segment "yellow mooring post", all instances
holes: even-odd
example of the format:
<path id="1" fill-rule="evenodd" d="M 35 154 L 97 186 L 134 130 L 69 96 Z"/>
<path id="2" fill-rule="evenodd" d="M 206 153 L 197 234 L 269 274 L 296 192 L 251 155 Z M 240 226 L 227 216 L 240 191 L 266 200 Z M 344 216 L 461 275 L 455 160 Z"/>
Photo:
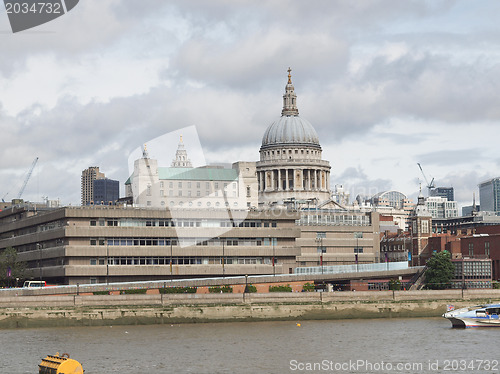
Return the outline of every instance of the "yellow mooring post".
<path id="1" fill-rule="evenodd" d="M 47 355 L 42 361 L 39 365 L 39 374 L 83 374 L 84 372 L 81 364 L 77 361 L 69 358 L 69 354 L 63 353 L 60 357 L 58 352 L 56 355 Z"/>

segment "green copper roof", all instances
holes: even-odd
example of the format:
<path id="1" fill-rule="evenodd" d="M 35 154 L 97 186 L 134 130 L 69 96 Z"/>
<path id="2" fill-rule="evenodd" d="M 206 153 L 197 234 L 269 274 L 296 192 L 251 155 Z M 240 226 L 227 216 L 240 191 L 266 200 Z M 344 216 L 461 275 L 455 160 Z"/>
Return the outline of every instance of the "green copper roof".
<path id="1" fill-rule="evenodd" d="M 159 180 L 186 180 L 231 181 L 238 179 L 238 174 L 235 169 L 217 168 L 165 168 L 159 167 Z"/>
<path id="2" fill-rule="evenodd" d="M 228 181 L 230 182 L 238 179 L 238 173 L 236 169 L 216 168 L 182 168 L 160 167 L 158 168 L 159 180 L 189 180 L 212 181 Z M 125 183 L 126 185 L 131 184 L 131 176 Z"/>

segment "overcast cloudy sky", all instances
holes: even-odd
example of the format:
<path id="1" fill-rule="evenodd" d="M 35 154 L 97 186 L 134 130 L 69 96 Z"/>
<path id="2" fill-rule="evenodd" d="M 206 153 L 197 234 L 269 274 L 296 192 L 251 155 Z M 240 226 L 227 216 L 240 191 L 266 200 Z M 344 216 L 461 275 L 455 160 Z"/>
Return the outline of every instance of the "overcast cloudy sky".
<path id="1" fill-rule="evenodd" d="M 416 162 L 420 162 L 429 178 L 434 177 L 437 185 L 455 187 L 456 197 L 462 204 L 470 203 L 480 181 L 500 175 L 499 135 L 500 105 L 500 1 L 323 0 L 304 1 L 188 0 L 171 1 L 149 0 L 83 0 L 67 15 L 36 28 L 12 35 L 3 5 L 0 11 L 0 197 L 10 200 L 17 195 L 34 157 L 40 158 L 23 197 L 32 201 L 59 198 L 63 204 L 79 205 L 81 171 L 89 166 L 98 165 L 107 177 L 123 182 L 128 178 L 128 155 L 142 143 L 187 126 L 195 126 L 208 163 L 258 160 L 263 131 L 280 115 L 288 67 L 291 66 L 300 115 L 312 123 L 320 138 L 324 157 L 332 165 L 332 184 L 343 184 L 353 196 L 395 189 L 414 198 L 423 179 Z"/>

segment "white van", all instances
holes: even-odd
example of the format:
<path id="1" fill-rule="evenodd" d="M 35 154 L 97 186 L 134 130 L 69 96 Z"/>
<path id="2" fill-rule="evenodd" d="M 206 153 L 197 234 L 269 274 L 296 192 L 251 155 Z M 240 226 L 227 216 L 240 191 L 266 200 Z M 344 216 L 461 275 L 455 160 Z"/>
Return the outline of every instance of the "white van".
<path id="1" fill-rule="evenodd" d="M 35 288 L 46 287 L 46 281 L 25 281 L 23 287 L 24 288 Z"/>

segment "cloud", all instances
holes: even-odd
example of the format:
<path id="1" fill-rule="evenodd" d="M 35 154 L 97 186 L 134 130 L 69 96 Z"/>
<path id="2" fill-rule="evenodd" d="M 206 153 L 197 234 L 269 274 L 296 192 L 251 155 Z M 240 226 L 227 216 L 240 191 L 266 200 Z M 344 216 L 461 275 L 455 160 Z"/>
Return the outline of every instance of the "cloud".
<path id="1" fill-rule="evenodd" d="M 319 0 L 314 3 L 273 0 L 262 3 L 222 0 L 164 1 L 86 0 L 65 17 L 23 34 L 1 33 L 2 51 L 0 66 L 0 129 L 3 146 L 0 150 L 0 186 L 19 180 L 36 155 L 40 158 L 39 195 L 60 195 L 66 201 L 79 202 L 79 173 L 89 165 L 98 165 L 110 177 L 124 181 L 127 177 L 126 159 L 130 151 L 148 140 L 186 126 L 196 125 L 208 162 L 227 162 L 258 159 L 261 138 L 266 128 L 280 115 L 287 68 L 291 66 L 300 115 L 312 123 L 320 137 L 324 156 L 332 162 L 332 180 L 366 195 L 398 187 L 404 193 L 419 189 L 414 177 L 420 175 L 415 162 L 421 162 L 443 181 L 465 184 L 461 199 L 476 182 L 467 183 L 460 177 L 479 178 L 498 169 L 497 148 L 492 136 L 477 140 L 484 135 L 495 134 L 500 112 L 497 96 L 500 73 L 500 54 L 495 52 L 499 40 L 489 8 L 460 1 L 422 1 L 378 0 L 358 2 Z M 0 29 L 8 30 L 6 17 L 0 17 Z"/>

